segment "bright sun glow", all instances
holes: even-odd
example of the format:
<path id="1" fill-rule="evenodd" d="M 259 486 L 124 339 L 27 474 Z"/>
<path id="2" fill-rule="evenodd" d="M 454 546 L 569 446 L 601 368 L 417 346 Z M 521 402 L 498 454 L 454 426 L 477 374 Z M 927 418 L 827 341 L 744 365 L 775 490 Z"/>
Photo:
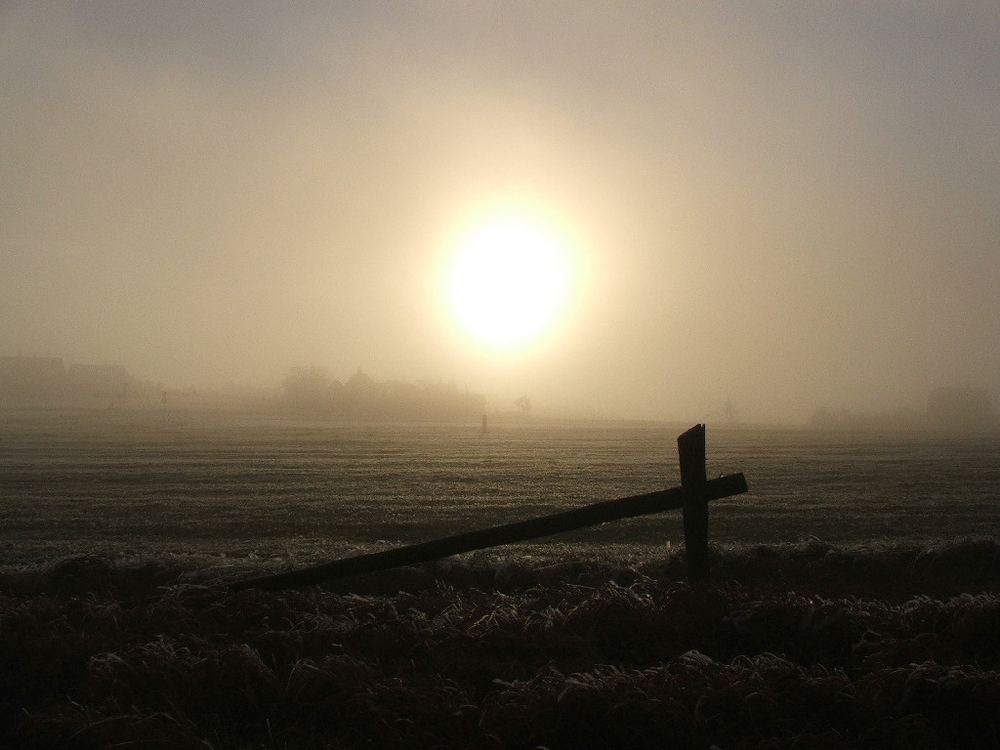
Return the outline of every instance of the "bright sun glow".
<path id="1" fill-rule="evenodd" d="M 475 225 L 458 240 L 450 276 L 450 299 L 457 321 L 465 331 L 491 348 L 509 350 L 527 344 L 551 328 L 566 303 L 570 285 L 571 263 L 567 240 L 549 223 L 526 214 L 495 216 Z"/>

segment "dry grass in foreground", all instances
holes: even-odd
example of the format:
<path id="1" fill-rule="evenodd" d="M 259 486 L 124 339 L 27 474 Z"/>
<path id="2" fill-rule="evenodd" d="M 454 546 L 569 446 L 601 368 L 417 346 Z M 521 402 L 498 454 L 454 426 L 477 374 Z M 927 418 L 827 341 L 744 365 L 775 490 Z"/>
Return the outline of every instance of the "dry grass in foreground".
<path id="1" fill-rule="evenodd" d="M 14 748 L 162 747 L 167 748 L 722 748 L 996 748 L 1000 744 L 1000 547 L 994 539 L 973 539 L 929 546 L 835 548 L 821 542 L 721 550 L 712 583 L 696 588 L 682 582 L 683 562 L 676 554 L 659 563 L 598 560 L 542 564 L 525 558 L 482 555 L 340 583 L 337 590 L 223 593 L 213 571 L 175 560 L 116 562 L 90 557 L 65 559 L 46 568 L 0 573 L 0 746 Z"/>

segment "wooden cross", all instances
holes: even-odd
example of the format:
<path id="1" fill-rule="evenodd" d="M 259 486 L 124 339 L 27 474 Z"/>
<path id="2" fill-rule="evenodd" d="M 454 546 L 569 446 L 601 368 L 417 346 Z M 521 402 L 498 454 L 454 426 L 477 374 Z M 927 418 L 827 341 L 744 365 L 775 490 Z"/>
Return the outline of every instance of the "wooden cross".
<path id="1" fill-rule="evenodd" d="M 375 572 L 396 567 L 422 563 L 465 552 L 527 540 L 626 518 L 671 510 L 683 509 L 686 554 L 690 581 L 696 582 L 708 577 L 708 501 L 748 492 L 748 487 L 742 472 L 707 481 L 706 467 L 705 426 L 700 423 L 677 438 L 682 486 L 588 505 L 575 509 L 518 522 L 459 534 L 435 540 L 338 560 L 298 570 L 240 581 L 230 585 L 230 590 L 296 588 L 331 581 L 343 577 Z"/>

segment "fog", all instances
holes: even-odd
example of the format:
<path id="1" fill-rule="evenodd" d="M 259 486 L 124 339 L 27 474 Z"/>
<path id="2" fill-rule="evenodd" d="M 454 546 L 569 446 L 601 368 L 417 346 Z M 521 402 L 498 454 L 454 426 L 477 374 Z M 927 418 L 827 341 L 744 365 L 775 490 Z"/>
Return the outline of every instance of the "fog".
<path id="1" fill-rule="evenodd" d="M 931 388 L 948 385 L 983 387 L 1000 397 L 1000 152 L 1000 14 L 995 3 L 298 3 L 6 3 L 0 10 L 0 352 L 125 365 L 133 375 L 179 386 L 218 387 L 229 382 L 274 387 L 293 366 L 320 365 L 342 379 L 360 367 L 380 379 L 453 382 L 485 394 L 494 409 L 528 393 L 539 412 L 670 419 L 705 418 L 731 400 L 744 420 L 802 422 L 816 407 L 880 410 L 923 407 Z M 493 352 L 462 335 L 442 298 L 449 238 L 469 215 L 514 196 L 556 216 L 572 237 L 580 271 L 571 306 L 548 335 L 517 351 Z"/>

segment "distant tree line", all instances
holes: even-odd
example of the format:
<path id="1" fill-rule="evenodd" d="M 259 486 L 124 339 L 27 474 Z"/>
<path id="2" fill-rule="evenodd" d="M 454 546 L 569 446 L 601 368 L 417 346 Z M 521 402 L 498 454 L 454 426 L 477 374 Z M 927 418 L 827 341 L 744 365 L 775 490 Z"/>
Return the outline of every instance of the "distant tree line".
<path id="1" fill-rule="evenodd" d="M 344 383 L 332 377 L 324 367 L 294 367 L 282 381 L 278 403 L 283 410 L 332 416 L 383 419 L 461 420 L 478 418 L 485 410 L 485 396 L 462 390 L 450 383 L 411 383 L 392 380 L 377 381 L 359 370 Z"/>
<path id="2" fill-rule="evenodd" d="M 814 410 L 808 421 L 809 426 L 816 429 L 835 430 L 879 431 L 883 430 L 906 431 L 922 429 L 927 426 L 926 414 L 912 410 L 902 409 L 891 412 L 858 412 L 847 409 L 831 410 L 824 408 Z"/>
<path id="3" fill-rule="evenodd" d="M 893 412 L 855 412 L 845 409 L 833 411 L 823 408 L 815 410 L 809 420 L 809 426 L 819 429 L 850 430 L 922 430 L 979 431 L 1000 429 L 1000 420 L 993 406 L 991 394 L 985 389 L 977 388 L 944 387 L 935 389 L 929 393 L 926 412 L 903 409 Z"/>

